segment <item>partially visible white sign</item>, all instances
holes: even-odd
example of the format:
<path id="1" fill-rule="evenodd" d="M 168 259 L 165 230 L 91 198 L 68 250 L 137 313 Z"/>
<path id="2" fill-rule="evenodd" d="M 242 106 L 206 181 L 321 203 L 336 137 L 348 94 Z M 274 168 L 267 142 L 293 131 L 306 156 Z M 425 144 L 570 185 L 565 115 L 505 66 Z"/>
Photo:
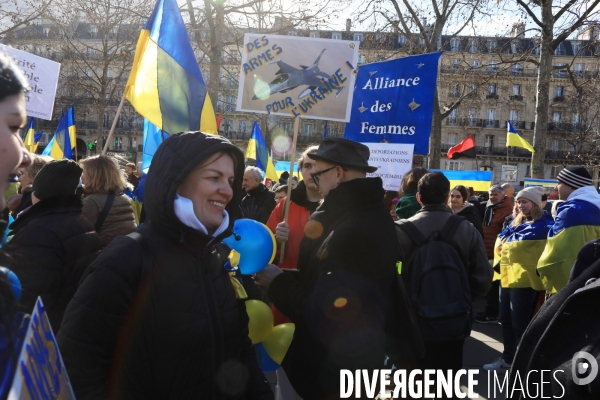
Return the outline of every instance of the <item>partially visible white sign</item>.
<path id="1" fill-rule="evenodd" d="M 18 66 L 26 76 L 30 84 L 29 90 L 26 94 L 26 107 L 27 115 L 33 117 L 51 121 L 60 69 L 60 64 L 51 60 L 47 59 L 7 46 L 0 44 L 0 52 L 14 59 Z"/>
<path id="2" fill-rule="evenodd" d="M 517 176 L 518 168 L 517 166 L 507 165 L 502 165 L 502 176 L 501 181 L 504 182 L 516 182 L 517 180 Z"/>
<path id="3" fill-rule="evenodd" d="M 412 169 L 414 148 L 414 144 L 371 143 L 362 143 L 370 148 L 370 152 L 369 165 L 378 167 L 378 170 L 373 173 L 368 174 L 368 177 L 380 177 L 383 181 L 384 190 L 399 191 L 401 181 L 404 175 Z"/>

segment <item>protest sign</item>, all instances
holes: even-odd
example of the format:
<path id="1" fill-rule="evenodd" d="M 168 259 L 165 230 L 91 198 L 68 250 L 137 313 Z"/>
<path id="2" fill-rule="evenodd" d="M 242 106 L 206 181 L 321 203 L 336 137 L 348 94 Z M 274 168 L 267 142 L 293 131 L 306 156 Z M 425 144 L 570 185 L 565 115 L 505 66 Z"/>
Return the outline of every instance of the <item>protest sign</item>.
<path id="1" fill-rule="evenodd" d="M 382 142 L 415 144 L 415 154 L 427 154 L 431 127 L 439 58 L 442 54 L 438 52 L 423 55 L 406 57 L 383 62 L 361 65 L 357 76 L 352 106 L 351 118 L 345 129 L 344 137 L 361 142 Z"/>
<path id="2" fill-rule="evenodd" d="M 51 121 L 59 75 L 60 64 L 51 60 L 47 59 L 7 46 L 0 44 L 0 52 L 12 58 L 26 76 L 30 84 L 29 91 L 25 94 L 26 100 L 26 111 L 28 116 Z"/>
<path id="3" fill-rule="evenodd" d="M 244 47 L 238 92 L 237 111 L 255 112 L 276 115 L 296 117 L 304 116 L 315 119 L 323 119 L 346 122 L 350 119 L 350 108 L 355 79 L 359 42 L 288 36 L 253 34 L 247 33 L 244 37 Z"/>
<path id="4" fill-rule="evenodd" d="M 370 148 L 370 152 L 369 165 L 378 167 L 377 171 L 368 174 L 368 177 L 380 177 L 383 181 L 383 186 L 385 190 L 398 191 L 400 187 L 401 180 L 406 173 L 412 169 L 414 145 L 410 144 L 371 143 L 362 143 Z"/>
<path id="5" fill-rule="evenodd" d="M 52 399 L 63 400 L 75 399 L 64 364 L 61 357 L 58 346 L 50 325 L 47 315 L 40 297 L 38 297 L 29 325 L 19 358 L 8 400 Z"/>
<path id="6" fill-rule="evenodd" d="M 516 182 L 517 180 L 517 174 L 518 170 L 517 166 L 507 165 L 502 165 L 502 174 L 501 181 L 504 182 Z"/>
<path id="7" fill-rule="evenodd" d="M 466 187 L 473 187 L 474 191 L 487 192 L 492 185 L 493 171 L 471 171 L 449 170 L 430 170 L 430 172 L 442 172 L 450 182 L 451 187 L 458 185 L 462 185 Z"/>
<path id="8" fill-rule="evenodd" d="M 557 180 L 555 179 L 545 180 L 547 179 L 539 179 L 525 178 L 524 181 L 524 186 L 525 188 L 529 187 L 533 187 L 535 186 L 544 188 L 549 189 L 554 189 L 557 185 Z"/>

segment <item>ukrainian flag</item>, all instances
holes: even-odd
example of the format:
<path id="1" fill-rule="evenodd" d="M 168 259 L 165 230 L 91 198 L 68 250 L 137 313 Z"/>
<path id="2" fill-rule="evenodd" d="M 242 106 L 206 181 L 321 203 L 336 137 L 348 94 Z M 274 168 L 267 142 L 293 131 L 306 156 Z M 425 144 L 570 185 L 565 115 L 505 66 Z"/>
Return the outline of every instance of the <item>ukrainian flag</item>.
<path id="1" fill-rule="evenodd" d="M 528 150 L 533 153 L 535 152 L 533 146 L 522 137 L 518 133 L 509 121 L 507 121 L 507 142 L 506 146 L 508 147 L 510 146 L 524 148 Z"/>
<path id="2" fill-rule="evenodd" d="M 258 122 L 255 121 L 253 126 L 252 135 L 248 143 L 246 158 L 250 158 L 256 160 L 256 166 L 265 172 L 265 178 L 271 179 L 274 182 L 278 182 L 278 174 L 277 174 L 273 163 L 270 156 Z"/>
<path id="3" fill-rule="evenodd" d="M 56 131 L 53 137 L 42 153 L 43 154 L 51 157 L 56 160 L 65 158 L 72 159 L 73 155 L 72 149 L 74 148 L 76 141 L 76 130 L 74 118 L 74 110 L 72 105 L 61 117 Z"/>
<path id="4" fill-rule="evenodd" d="M 169 134 L 173 134 L 185 131 L 202 131 L 206 133 L 218 134 L 214 110 L 209 97 L 182 18 L 176 0 L 159 0 L 139 36 L 132 70 L 126 86 L 125 96 L 139 113 L 160 129 Z"/>
<path id="5" fill-rule="evenodd" d="M 474 191 L 483 191 L 487 192 L 492 183 L 493 171 L 470 171 L 448 170 L 430 170 L 430 172 L 442 172 L 450 182 L 451 187 L 458 185 L 462 185 L 468 187 L 473 187 Z"/>
<path id="6" fill-rule="evenodd" d="M 538 261 L 546 246 L 548 233 L 554 223 L 554 219 L 545 211 L 543 216 L 537 220 L 531 223 L 524 222 L 516 227 L 510 226 L 499 235 L 499 239 L 496 244 L 496 254 L 500 256 L 500 274 L 501 286 L 504 288 L 532 288 L 535 290 L 543 290 L 545 289 L 541 279 L 537 274 L 537 267 Z M 504 240 L 501 255 L 497 252 L 499 241 Z"/>
<path id="7" fill-rule="evenodd" d="M 32 153 L 36 152 L 41 135 L 41 132 L 35 134 L 34 127 L 34 118 L 31 116 L 24 141 L 24 144 L 28 152 Z"/>

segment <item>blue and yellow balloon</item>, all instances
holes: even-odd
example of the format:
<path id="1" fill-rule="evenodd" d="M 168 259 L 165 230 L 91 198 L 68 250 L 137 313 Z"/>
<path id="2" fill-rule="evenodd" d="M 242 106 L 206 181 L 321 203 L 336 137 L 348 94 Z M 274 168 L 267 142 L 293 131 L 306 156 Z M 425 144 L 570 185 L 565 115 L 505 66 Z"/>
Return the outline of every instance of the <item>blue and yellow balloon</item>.
<path id="1" fill-rule="evenodd" d="M 260 271 L 274 260 L 276 249 L 276 241 L 274 236 L 267 226 L 259 222 L 248 219 L 240 219 L 234 222 L 233 231 L 235 234 L 223 240 L 231 249 L 236 250 L 240 255 L 238 266 L 242 274 L 249 275 Z"/>

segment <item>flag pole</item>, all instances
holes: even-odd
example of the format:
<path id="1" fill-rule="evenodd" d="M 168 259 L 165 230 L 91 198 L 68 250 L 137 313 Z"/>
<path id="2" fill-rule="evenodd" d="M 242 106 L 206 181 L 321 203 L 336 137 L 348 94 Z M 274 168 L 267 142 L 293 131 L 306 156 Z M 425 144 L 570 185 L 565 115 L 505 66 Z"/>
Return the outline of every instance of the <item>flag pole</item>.
<path id="1" fill-rule="evenodd" d="M 297 139 L 299 127 L 299 122 L 300 118 L 296 117 L 294 120 L 294 130 L 290 160 L 289 175 L 288 180 L 287 195 L 285 200 L 284 211 L 284 221 L 282 222 L 288 223 L 288 217 L 291 194 L 292 186 L 291 188 L 291 183 L 294 172 L 294 168 L 296 149 Z M 282 241 L 280 251 L 280 263 L 282 263 L 284 259 L 285 249 L 285 242 Z"/>
<path id="2" fill-rule="evenodd" d="M 120 114 L 125 100 L 125 91 L 123 91 L 123 94 L 119 105 L 115 115 L 106 143 L 101 154 L 104 156 L 106 154 L 113 134 Z"/>

